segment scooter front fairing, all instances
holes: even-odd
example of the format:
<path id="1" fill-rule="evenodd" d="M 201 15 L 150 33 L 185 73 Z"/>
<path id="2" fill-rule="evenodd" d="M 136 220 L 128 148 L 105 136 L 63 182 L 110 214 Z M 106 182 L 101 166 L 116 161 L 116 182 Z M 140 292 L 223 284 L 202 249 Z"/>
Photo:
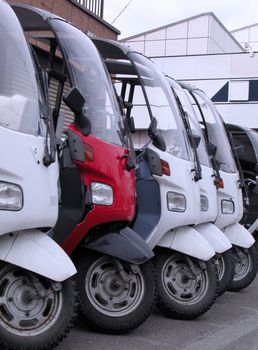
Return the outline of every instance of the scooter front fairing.
<path id="1" fill-rule="evenodd" d="M 64 143 L 60 144 L 60 202 L 58 222 L 50 234 L 73 258 L 78 268 L 77 280 L 80 299 L 80 313 L 85 324 L 96 330 L 111 333 L 124 333 L 139 326 L 150 314 L 155 302 L 155 286 L 153 266 L 149 260 L 154 255 L 146 242 L 139 237 L 136 243 L 130 236 L 126 240 L 125 235 L 133 230 L 124 230 L 134 218 L 136 202 L 135 193 L 135 173 L 133 161 L 133 151 L 130 147 L 129 135 L 123 120 L 120 107 L 115 97 L 112 84 L 97 50 L 89 38 L 77 28 L 51 13 L 25 6 L 16 6 L 17 12 L 21 17 L 24 28 L 28 30 L 44 30 L 44 44 L 47 50 L 49 84 L 55 80 L 59 89 L 54 92 L 55 102 L 53 117 L 56 130 L 62 129 L 59 124 L 62 110 L 67 110 L 62 101 L 71 109 L 75 116 L 74 121 L 65 132 L 67 136 Z M 131 248 L 131 254 L 126 253 L 127 247 Z M 33 26 L 38 20 L 38 26 Z"/>
<path id="2" fill-rule="evenodd" d="M 48 103 L 43 92 L 40 78 L 21 27 L 14 13 L 7 3 L 0 0 L 0 40 L 1 44 L 0 61 L 0 145 L 1 149 L 0 162 L 0 218 L 1 222 L 0 235 L 0 284 L 1 294 L 0 317 L 0 347 L 11 349 L 51 349 L 60 342 L 70 329 L 74 321 L 77 305 L 74 281 L 68 278 L 75 274 L 76 270 L 72 262 L 64 252 L 45 232 L 50 227 L 54 226 L 57 219 L 58 209 L 58 191 L 57 187 L 58 167 L 55 151 L 50 148 L 50 129 Z"/>
<path id="3" fill-rule="evenodd" d="M 176 103 L 164 77 L 150 60 L 127 47 L 111 41 L 94 39 L 94 41 L 101 53 L 112 76 L 115 74 L 114 82 L 117 87 L 118 94 L 122 97 L 128 121 L 134 118 L 137 132 L 134 136 L 134 143 L 139 152 L 138 156 L 139 166 L 137 170 L 137 213 L 133 226 L 134 230 L 146 240 L 150 246 L 155 248 L 155 258 L 160 308 L 170 317 L 185 318 L 195 318 L 207 311 L 212 304 L 216 295 L 217 277 L 216 269 L 210 259 L 215 253 L 207 241 L 203 239 L 199 233 L 192 228 L 187 226 L 195 221 L 199 214 L 200 206 L 200 197 L 198 187 L 196 183 L 200 177 L 200 173 L 195 165 L 187 139 L 182 122 L 177 116 Z M 155 118 L 157 122 L 158 134 L 162 136 L 166 143 L 166 151 L 156 148 L 154 142 L 151 146 L 146 132 L 149 122 Z M 200 294 L 196 290 L 197 283 L 202 285 Z M 153 168 L 151 164 L 156 157 L 155 165 Z M 158 163 L 162 170 L 157 173 Z M 209 292 L 202 292 L 204 289 Z"/>
<path id="4" fill-rule="evenodd" d="M 219 114 L 209 98 L 201 90 L 188 86 L 187 88 L 193 98 L 195 104 L 200 113 L 200 118 L 205 128 L 205 132 L 210 145 L 213 145 L 211 155 L 215 164 L 219 165 L 219 172 L 220 176 L 223 180 L 223 188 L 218 188 L 218 214 L 215 223 L 226 235 L 233 245 L 232 251 L 235 267 L 235 273 L 230 288 L 232 290 L 239 290 L 244 288 L 249 285 L 255 276 L 257 271 L 257 253 L 253 244 L 254 240 L 251 234 L 242 226 L 240 231 L 238 224 L 243 214 L 243 201 L 240 176 L 234 159 L 231 147 L 225 127 Z M 232 230 L 234 227 L 236 230 L 234 235 Z"/>
<path id="5" fill-rule="evenodd" d="M 201 204 L 198 217 L 197 215 L 194 228 L 212 247 L 216 253 L 216 263 L 219 273 L 219 281 L 218 294 L 222 293 L 227 289 L 233 278 L 233 270 L 234 268 L 231 256 L 230 249 L 232 246 L 229 240 L 223 232 L 213 224 L 217 216 L 217 188 L 220 183 L 215 175 L 216 174 L 210 162 L 206 144 L 202 131 L 195 112 L 186 92 L 176 81 L 169 77 L 166 77 L 176 98 L 179 108 L 181 117 L 183 121 L 197 161 L 199 162 L 201 169 L 202 177 L 198 182 Z M 195 140 L 199 141 L 196 144 Z"/>

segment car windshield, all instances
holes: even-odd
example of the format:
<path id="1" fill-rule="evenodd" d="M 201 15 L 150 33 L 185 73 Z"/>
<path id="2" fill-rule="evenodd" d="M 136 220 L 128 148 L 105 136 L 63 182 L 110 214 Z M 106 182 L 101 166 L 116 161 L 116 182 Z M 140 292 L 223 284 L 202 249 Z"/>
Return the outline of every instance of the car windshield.
<path id="1" fill-rule="evenodd" d="M 92 134 L 97 137 L 108 142 L 119 145 L 124 145 L 124 140 L 122 136 L 123 132 L 123 121 L 118 104 L 115 97 L 114 90 L 111 80 L 105 69 L 102 61 L 95 46 L 87 36 L 75 27 L 61 20 L 55 18 L 50 20 L 50 24 L 54 30 L 57 36 L 65 58 L 66 60 L 72 85 L 78 87 L 85 99 L 85 108 L 86 116 L 90 119 L 92 128 Z"/>
<path id="2" fill-rule="evenodd" d="M 158 124 L 158 128 L 161 134 L 164 138 L 167 146 L 166 151 L 171 154 L 180 158 L 189 159 L 189 154 L 187 146 L 186 136 L 184 130 L 181 119 L 179 118 L 175 99 L 164 76 L 148 58 L 140 54 L 134 52 L 130 54 L 132 62 L 133 61 L 139 75 L 142 86 L 142 89 L 138 86 L 135 92 L 133 104 L 134 108 L 133 111 L 135 120 L 136 128 L 142 129 L 148 126 L 152 117 L 156 117 Z"/>
<path id="3" fill-rule="evenodd" d="M 24 133 L 36 135 L 41 134 L 44 129 L 40 115 L 39 92 L 37 83 L 35 67 L 34 67 L 30 50 L 27 43 L 19 22 L 9 5 L 1 1 L 0 6 L 1 21 L 0 22 L 0 44 L 1 48 L 0 53 L 0 126 Z"/>
<path id="4" fill-rule="evenodd" d="M 229 141 L 227 135 L 223 122 L 221 118 L 210 99 L 200 90 L 194 88 L 193 92 L 201 108 L 207 127 L 208 136 L 210 142 L 216 146 L 217 150 L 215 155 L 220 164 L 220 169 L 228 173 L 237 173 L 237 168 L 234 159 Z M 200 120 L 201 121 L 201 117 L 199 112 L 198 112 Z"/>

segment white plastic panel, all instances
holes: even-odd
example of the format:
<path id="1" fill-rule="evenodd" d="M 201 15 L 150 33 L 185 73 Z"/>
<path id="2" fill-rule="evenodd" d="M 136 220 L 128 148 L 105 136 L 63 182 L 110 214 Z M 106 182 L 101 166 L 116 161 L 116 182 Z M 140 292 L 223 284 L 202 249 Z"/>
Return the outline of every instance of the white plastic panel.
<path id="1" fill-rule="evenodd" d="M 164 56 L 165 54 L 165 40 L 160 40 L 158 41 L 146 41 L 145 44 L 145 55 L 149 57 L 150 56 Z"/>
<path id="2" fill-rule="evenodd" d="M 167 39 L 172 39 L 187 38 L 187 27 L 188 23 L 186 22 L 182 22 L 184 23 L 177 24 L 167 28 Z"/>
<path id="3" fill-rule="evenodd" d="M 207 53 L 208 49 L 208 38 L 191 38 L 193 39 L 188 39 L 187 48 L 187 53 L 188 55 L 197 54 L 203 54 Z"/>
<path id="4" fill-rule="evenodd" d="M 126 40 L 127 42 L 134 41 L 144 41 L 145 40 L 145 36 L 143 35 L 139 35 L 141 36 L 137 36 L 131 39 Z M 122 40 L 121 40 L 122 42 L 124 41 Z"/>
<path id="5" fill-rule="evenodd" d="M 246 101 L 248 100 L 249 92 L 249 81 L 241 80 L 232 80 L 234 81 L 230 81 L 229 88 L 229 100 L 232 101 Z"/>
<path id="6" fill-rule="evenodd" d="M 161 29 L 163 30 L 159 30 L 146 34 L 145 36 L 146 40 L 156 40 L 165 39 L 166 31 L 165 29 Z"/>
<path id="7" fill-rule="evenodd" d="M 207 37 L 209 36 L 209 15 L 205 15 L 207 16 L 202 16 L 195 19 L 190 20 L 188 24 L 188 38 Z"/>
<path id="8" fill-rule="evenodd" d="M 186 55 L 187 39 L 175 39 L 173 40 L 167 40 L 166 43 L 166 56 L 181 55 Z"/>
<path id="9" fill-rule="evenodd" d="M 258 25 L 255 26 L 250 28 L 250 35 L 249 40 L 252 41 L 256 41 L 257 43 L 258 39 Z"/>
<path id="10" fill-rule="evenodd" d="M 131 41 L 127 43 L 132 49 L 141 53 L 144 53 L 144 43 L 145 45 L 144 41 Z"/>
<path id="11" fill-rule="evenodd" d="M 249 28 L 245 28 L 247 29 L 243 29 L 232 33 L 235 38 L 240 42 L 248 42 L 249 40 Z"/>

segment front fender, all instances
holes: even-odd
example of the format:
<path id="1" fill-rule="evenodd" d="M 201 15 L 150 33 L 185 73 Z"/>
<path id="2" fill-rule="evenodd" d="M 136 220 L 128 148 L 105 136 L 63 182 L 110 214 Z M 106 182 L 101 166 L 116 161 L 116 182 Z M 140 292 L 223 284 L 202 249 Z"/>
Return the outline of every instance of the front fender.
<path id="1" fill-rule="evenodd" d="M 207 261 L 211 259 L 215 255 L 215 251 L 207 241 L 203 238 L 201 234 L 191 227 L 185 226 L 167 232 L 159 242 L 158 245 L 159 246 L 171 249 L 202 260 Z"/>
<path id="2" fill-rule="evenodd" d="M 227 226 L 223 229 L 223 231 L 230 241 L 233 244 L 237 246 L 245 248 L 249 248 L 253 245 L 255 241 L 251 233 L 242 225 L 238 223 L 234 223 L 234 224 Z"/>
<path id="3" fill-rule="evenodd" d="M 50 237 L 38 230 L 34 229 L 31 229 L 7 234 L 0 237 L 0 260 L 13 264 L 46 277 L 54 281 L 61 282 L 72 276 L 76 273 L 76 269 L 73 263 L 60 246 L 55 243 Z"/>
<path id="4" fill-rule="evenodd" d="M 90 241 L 83 245 L 88 248 L 126 261 L 135 264 L 141 264 L 152 258 L 155 254 L 153 252 L 146 242 L 134 231 L 130 227 L 126 227 L 116 232 L 110 232 L 96 238 L 93 236 Z"/>
<path id="5" fill-rule="evenodd" d="M 226 235 L 218 228 L 213 224 L 211 223 L 202 223 L 204 224 L 197 225 L 193 228 L 201 234 L 204 239 L 206 239 L 211 246 L 215 251 L 217 253 L 222 253 L 228 250 L 232 247 L 232 245 Z"/>

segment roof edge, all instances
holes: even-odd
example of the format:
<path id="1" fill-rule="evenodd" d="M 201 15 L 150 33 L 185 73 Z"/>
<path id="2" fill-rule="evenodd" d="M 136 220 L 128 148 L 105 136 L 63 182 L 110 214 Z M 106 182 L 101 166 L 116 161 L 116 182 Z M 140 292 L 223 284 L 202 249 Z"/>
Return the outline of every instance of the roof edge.
<path id="1" fill-rule="evenodd" d="M 120 30 L 119 30 L 106 21 L 102 18 L 94 14 L 94 13 L 87 9 L 83 6 L 79 4 L 76 0 L 68 0 L 72 3 L 86 13 L 95 19 L 99 22 L 105 25 L 106 26 L 116 34 L 119 35 L 121 34 Z"/>
<path id="2" fill-rule="evenodd" d="M 131 36 L 120 39 L 121 42 L 130 40 L 138 37 L 144 35 L 152 33 L 156 31 L 164 29 L 170 26 L 172 26 L 185 22 L 204 16 L 212 16 L 218 23 L 223 29 L 225 31 L 226 31 L 231 38 L 237 45 L 241 50 L 242 51 L 244 51 L 243 47 L 241 45 L 231 33 L 223 24 L 213 12 L 206 12 L 186 18 L 179 21 L 173 22 L 169 24 L 159 27 L 155 28 L 151 30 L 147 31 Z"/>

